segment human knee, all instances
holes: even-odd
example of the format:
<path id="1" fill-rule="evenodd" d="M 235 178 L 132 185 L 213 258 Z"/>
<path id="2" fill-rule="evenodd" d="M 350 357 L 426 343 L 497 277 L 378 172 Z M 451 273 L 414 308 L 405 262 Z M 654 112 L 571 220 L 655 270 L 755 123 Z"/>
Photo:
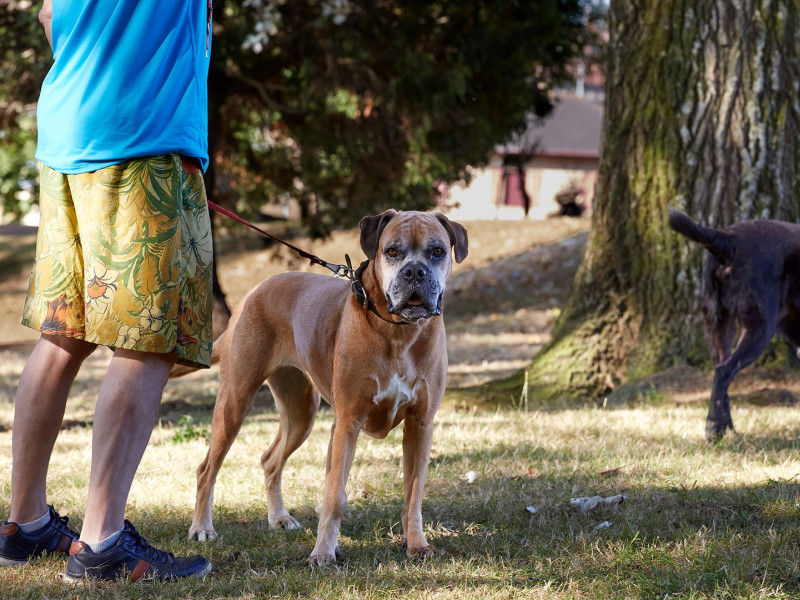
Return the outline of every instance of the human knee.
<path id="1" fill-rule="evenodd" d="M 97 346 L 84 340 L 65 336 L 49 334 L 42 334 L 38 345 L 40 350 L 46 353 L 48 358 L 48 362 L 53 365 L 60 364 L 72 365 L 78 367 L 89 356 L 93 353 Z"/>
<path id="2" fill-rule="evenodd" d="M 114 358 L 132 362 L 148 369 L 155 369 L 156 372 L 166 372 L 167 375 L 178 359 L 178 355 L 174 353 L 162 353 L 146 352 L 121 348 L 114 349 Z"/>
<path id="3" fill-rule="evenodd" d="M 125 397 L 129 397 L 136 402 L 142 402 L 146 397 L 160 403 L 163 389 L 168 380 L 170 370 L 178 355 L 142 352 L 117 348 L 105 377 L 104 386 L 113 391 L 114 396 L 118 402 Z"/>

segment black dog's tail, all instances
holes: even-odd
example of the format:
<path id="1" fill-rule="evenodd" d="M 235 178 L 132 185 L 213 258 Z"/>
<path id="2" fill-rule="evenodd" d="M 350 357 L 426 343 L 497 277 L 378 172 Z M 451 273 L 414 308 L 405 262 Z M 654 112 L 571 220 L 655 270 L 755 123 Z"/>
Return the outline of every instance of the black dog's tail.
<path id="1" fill-rule="evenodd" d="M 727 262 L 733 257 L 735 248 L 732 236 L 726 232 L 696 224 L 687 214 L 668 206 L 668 223 L 673 230 L 701 244 L 720 261 Z"/>

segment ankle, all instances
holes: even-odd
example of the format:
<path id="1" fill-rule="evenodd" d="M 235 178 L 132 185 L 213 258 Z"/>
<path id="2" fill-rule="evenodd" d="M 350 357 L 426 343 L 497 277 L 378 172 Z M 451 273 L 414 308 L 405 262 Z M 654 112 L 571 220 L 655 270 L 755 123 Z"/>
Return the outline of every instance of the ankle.
<path id="1" fill-rule="evenodd" d="M 37 518 L 23 523 L 17 523 L 20 530 L 24 533 L 29 534 L 39 530 L 50 522 L 51 518 L 49 510 L 45 510 L 44 514 Z"/>
<path id="2" fill-rule="evenodd" d="M 96 546 L 119 534 L 124 529 L 124 524 L 110 520 L 103 519 L 98 522 L 94 522 L 87 516 L 83 522 L 80 534 L 79 541 L 84 542 L 88 547 L 94 551 Z"/>
<path id="3" fill-rule="evenodd" d="M 82 539 L 94 553 L 102 553 L 117 543 L 123 531 L 123 528 L 121 528 L 109 536 L 97 542 L 87 542 Z"/>
<path id="4" fill-rule="evenodd" d="M 25 503 L 20 509 L 15 510 L 13 506 L 9 516 L 8 521 L 21 526 L 25 525 L 26 527 L 30 524 L 39 520 L 49 515 L 49 508 L 47 505 L 31 504 Z"/>

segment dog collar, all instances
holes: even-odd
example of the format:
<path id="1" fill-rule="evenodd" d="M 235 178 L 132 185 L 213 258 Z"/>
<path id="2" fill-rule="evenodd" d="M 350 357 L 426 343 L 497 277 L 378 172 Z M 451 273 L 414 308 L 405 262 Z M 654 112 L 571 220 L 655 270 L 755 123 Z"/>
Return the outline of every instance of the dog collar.
<path id="1" fill-rule="evenodd" d="M 358 303 L 384 321 L 396 325 L 408 325 L 412 324 L 404 321 L 396 321 L 388 319 L 383 316 L 378 312 L 376 304 L 368 295 L 361 280 L 361 276 L 369 264 L 369 260 L 364 260 L 356 270 L 352 269 L 350 258 L 346 253 L 345 257 L 351 282 L 351 288 L 355 298 Z"/>

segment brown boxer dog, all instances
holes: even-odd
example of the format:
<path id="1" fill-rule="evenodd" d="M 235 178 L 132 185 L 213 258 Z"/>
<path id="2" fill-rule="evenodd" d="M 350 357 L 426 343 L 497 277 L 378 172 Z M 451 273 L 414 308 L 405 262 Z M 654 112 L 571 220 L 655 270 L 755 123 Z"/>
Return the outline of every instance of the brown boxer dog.
<path id="1" fill-rule="evenodd" d="M 313 565 L 335 563 L 340 525 L 347 503 L 345 487 L 360 432 L 382 439 L 403 420 L 404 503 L 401 517 L 408 555 L 427 555 L 433 551 L 423 532 L 421 506 L 432 441 L 433 421 L 445 389 L 447 362 L 445 330 L 441 313 L 445 283 L 451 271 L 451 251 L 459 264 L 468 254 L 468 237 L 465 228 L 442 215 L 391 210 L 360 221 L 360 242 L 368 261 L 358 270 L 363 287 L 329 276 L 288 272 L 271 278 L 252 289 L 235 310 L 227 330 L 214 344 L 212 362 L 220 361 L 220 385 L 213 416 L 209 450 L 197 473 L 197 493 L 194 517 L 188 536 L 203 541 L 217 537 L 212 524 L 213 486 L 222 463 L 253 403 L 255 393 L 266 379 L 280 416 L 278 435 L 260 459 L 265 473 L 269 527 L 290 530 L 302 527 L 286 510 L 281 495 L 281 475 L 288 457 L 308 438 L 322 397 L 332 405 L 335 415 L 328 451 L 325 484 L 316 543 L 308 561 Z M 188 371 L 177 366 L 174 377 Z"/>

